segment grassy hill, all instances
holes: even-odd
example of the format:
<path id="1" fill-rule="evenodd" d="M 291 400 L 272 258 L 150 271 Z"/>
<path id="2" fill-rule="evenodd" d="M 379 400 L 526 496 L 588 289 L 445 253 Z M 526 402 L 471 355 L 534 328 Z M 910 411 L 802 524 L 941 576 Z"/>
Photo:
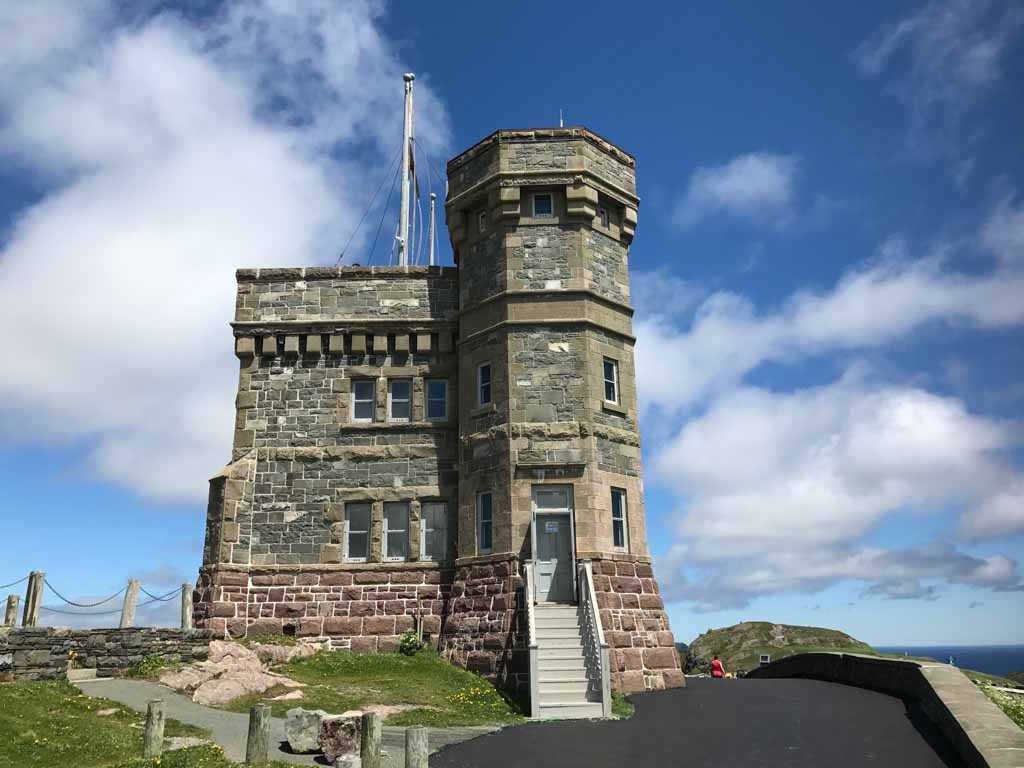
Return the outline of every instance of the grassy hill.
<path id="1" fill-rule="evenodd" d="M 696 638 L 689 646 L 690 653 L 702 662 L 710 662 L 716 653 L 728 671 L 745 670 L 758 666 L 760 654 L 770 654 L 773 660 L 789 655 L 821 651 L 837 651 L 877 655 L 876 651 L 869 645 L 839 631 L 824 628 L 774 624 L 766 622 L 744 622 L 733 626 L 709 631 Z"/>

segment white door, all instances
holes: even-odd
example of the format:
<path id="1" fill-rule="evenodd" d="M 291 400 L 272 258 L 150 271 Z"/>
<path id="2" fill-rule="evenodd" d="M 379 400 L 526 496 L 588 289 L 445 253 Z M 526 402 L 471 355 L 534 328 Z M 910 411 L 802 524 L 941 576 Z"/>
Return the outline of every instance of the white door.
<path id="1" fill-rule="evenodd" d="M 536 598 L 538 602 L 573 602 L 575 593 L 574 584 L 574 550 L 571 499 L 571 490 L 565 487 L 539 486 L 534 488 L 534 528 L 536 588 Z"/>

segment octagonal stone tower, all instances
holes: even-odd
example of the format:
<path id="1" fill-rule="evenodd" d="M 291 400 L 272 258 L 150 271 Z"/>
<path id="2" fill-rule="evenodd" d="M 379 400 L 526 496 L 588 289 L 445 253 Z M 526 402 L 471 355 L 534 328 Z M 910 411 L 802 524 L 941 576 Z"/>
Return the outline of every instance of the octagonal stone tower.
<path id="1" fill-rule="evenodd" d="M 611 644 L 612 688 L 627 692 L 684 684 L 674 643 L 651 567 L 645 527 L 627 254 L 637 222 L 635 158 L 585 128 L 499 130 L 449 162 L 446 218 L 459 273 L 459 434 L 458 555 L 447 641 L 468 664 L 500 678 L 521 677 L 522 663 L 513 652 L 523 646 L 522 610 L 505 612 L 526 594 L 515 581 L 525 560 L 536 567 L 535 589 L 526 598 L 540 604 L 577 602 L 577 561 L 591 560 L 601 622 Z"/>

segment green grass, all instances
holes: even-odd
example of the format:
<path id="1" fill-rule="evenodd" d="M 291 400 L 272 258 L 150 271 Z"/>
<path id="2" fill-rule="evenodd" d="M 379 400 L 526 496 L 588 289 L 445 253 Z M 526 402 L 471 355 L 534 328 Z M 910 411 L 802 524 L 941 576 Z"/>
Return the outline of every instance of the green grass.
<path id="1" fill-rule="evenodd" d="M 624 695 L 617 693 L 612 693 L 612 715 L 618 719 L 627 719 L 633 716 L 635 712 L 635 707 Z"/>
<path id="2" fill-rule="evenodd" d="M 1019 727 L 1024 729 L 1024 695 L 1008 693 L 1001 691 L 993 690 L 989 685 L 981 685 L 980 688 L 996 705 L 1000 707 L 1009 718 Z"/>
<path id="3" fill-rule="evenodd" d="M 299 644 L 298 638 L 281 634 L 274 634 L 270 635 L 253 635 L 233 641 L 251 649 L 255 645 L 273 645 L 289 647 L 293 647 Z"/>
<path id="4" fill-rule="evenodd" d="M 181 662 L 172 661 L 160 656 L 147 656 L 124 672 L 126 677 L 137 679 L 156 680 L 162 673 L 178 669 L 182 666 Z"/>
<path id="5" fill-rule="evenodd" d="M 17 682 L 0 684 L 0 765 L 21 768 L 52 768 L 56 766 L 73 766 L 77 768 L 142 768 L 156 765 L 155 761 L 142 759 L 144 716 L 114 702 L 81 694 L 78 689 L 63 681 L 49 682 Z M 163 753 L 159 768 L 228 768 L 234 764 L 224 758 L 220 749 L 213 746 L 203 746 Z M 209 732 L 168 719 L 165 724 L 165 736 L 192 736 L 208 738 Z M 99 711 L 115 710 L 110 714 L 100 716 Z M 281 768 L 285 764 L 275 763 L 275 768 Z"/>
<path id="6" fill-rule="evenodd" d="M 374 704 L 392 705 L 403 704 L 417 706 L 385 718 L 388 725 L 425 725 L 437 727 L 516 723 L 525 719 L 516 705 L 481 677 L 445 661 L 428 648 L 411 657 L 395 653 L 358 653 L 322 650 L 311 656 L 275 667 L 275 671 L 305 685 L 303 699 L 296 701 L 269 701 L 288 689 L 277 687 L 261 694 L 241 697 L 229 703 L 227 709 L 245 713 L 257 702 L 269 703 L 275 716 L 284 716 L 287 710 L 298 706 L 338 713 Z"/>

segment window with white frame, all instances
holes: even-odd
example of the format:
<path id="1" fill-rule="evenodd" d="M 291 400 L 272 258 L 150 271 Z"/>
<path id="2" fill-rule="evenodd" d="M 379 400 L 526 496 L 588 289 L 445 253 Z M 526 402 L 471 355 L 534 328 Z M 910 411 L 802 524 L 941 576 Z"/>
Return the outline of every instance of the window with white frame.
<path id="1" fill-rule="evenodd" d="M 408 559 L 409 508 L 408 502 L 385 502 L 384 507 L 383 544 L 383 559 L 389 562 L 404 561 Z"/>
<path id="2" fill-rule="evenodd" d="M 488 227 L 488 213 L 485 209 L 478 212 L 477 217 L 478 232 L 483 233 L 487 231 Z"/>
<path id="3" fill-rule="evenodd" d="M 447 503 L 442 501 L 432 501 L 422 503 L 421 540 L 421 559 L 431 561 L 442 561 L 446 559 L 448 548 L 448 510 Z"/>
<path id="4" fill-rule="evenodd" d="M 626 491 L 622 489 L 611 488 L 613 546 L 615 550 L 624 552 L 628 551 L 627 501 Z"/>
<path id="5" fill-rule="evenodd" d="M 428 379 L 425 384 L 426 394 L 426 418 L 430 421 L 442 421 L 448 418 L 447 404 L 448 398 L 448 381 L 444 379 Z"/>
<path id="6" fill-rule="evenodd" d="M 533 210 L 533 217 L 551 217 L 554 215 L 553 206 L 553 195 L 550 193 L 537 193 L 532 196 Z"/>
<path id="7" fill-rule="evenodd" d="M 482 406 L 490 403 L 492 398 L 491 364 L 489 362 L 478 365 L 477 369 L 477 392 L 478 396 L 477 401 L 478 405 Z"/>
<path id="8" fill-rule="evenodd" d="M 367 502 L 350 502 L 345 504 L 345 521 L 343 560 L 347 562 L 367 562 L 369 555 L 369 538 L 371 519 L 371 504 Z"/>
<path id="9" fill-rule="evenodd" d="M 393 379 L 388 381 L 388 416 L 390 421 L 409 421 L 411 410 L 411 379 Z"/>
<path id="10" fill-rule="evenodd" d="M 483 553 L 491 551 L 493 544 L 493 498 L 491 492 L 482 492 L 477 495 L 477 543 L 478 553 Z"/>
<path id="11" fill-rule="evenodd" d="M 597 209 L 597 216 L 601 227 L 607 229 L 609 226 L 609 213 L 607 208 L 603 206 L 599 206 Z"/>
<path id="12" fill-rule="evenodd" d="M 619 379 L 618 362 L 609 358 L 604 358 L 603 364 L 604 376 L 604 400 L 609 403 L 618 404 L 619 400 Z"/>
<path id="13" fill-rule="evenodd" d="M 375 380 L 353 380 L 352 385 L 352 420 L 359 422 L 370 422 L 374 420 L 375 402 Z"/>

